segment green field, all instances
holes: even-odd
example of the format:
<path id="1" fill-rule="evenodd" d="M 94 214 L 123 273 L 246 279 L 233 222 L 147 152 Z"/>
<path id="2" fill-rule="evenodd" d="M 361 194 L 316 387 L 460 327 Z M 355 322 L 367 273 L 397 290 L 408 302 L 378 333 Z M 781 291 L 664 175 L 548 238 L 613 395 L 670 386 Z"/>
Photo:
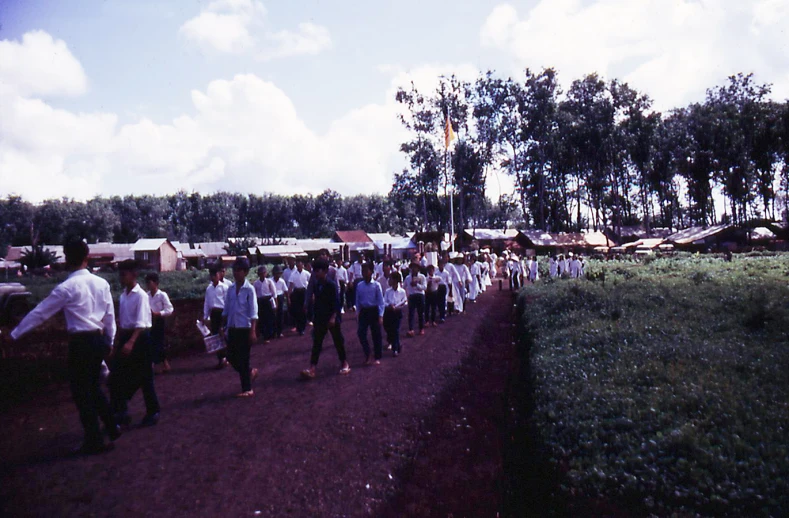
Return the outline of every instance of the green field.
<path id="1" fill-rule="evenodd" d="M 669 515 L 673 512 L 691 511 L 707 515 L 787 515 L 789 511 L 789 352 L 789 256 L 763 257 L 735 257 L 731 263 L 706 255 L 680 258 L 653 258 L 643 263 L 589 261 L 587 270 L 591 280 L 546 280 L 523 289 L 518 301 L 522 339 L 530 352 L 535 400 L 534 421 L 554 467 L 563 474 L 560 493 L 593 498 L 600 496 L 646 514 Z"/>

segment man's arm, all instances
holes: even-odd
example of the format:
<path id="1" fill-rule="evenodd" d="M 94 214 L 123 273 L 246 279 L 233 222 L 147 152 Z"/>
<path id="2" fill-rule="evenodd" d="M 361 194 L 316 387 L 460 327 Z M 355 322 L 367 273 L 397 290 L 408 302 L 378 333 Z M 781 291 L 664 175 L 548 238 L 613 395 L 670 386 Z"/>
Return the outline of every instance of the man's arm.
<path id="1" fill-rule="evenodd" d="M 12 339 L 17 340 L 35 328 L 54 315 L 64 307 L 67 301 L 67 294 L 65 289 L 60 286 L 58 286 L 40 303 L 29 313 L 23 319 L 10 335 Z"/>
<path id="2" fill-rule="evenodd" d="M 206 292 L 204 299 L 204 304 L 203 313 L 204 315 L 203 320 L 206 321 L 209 319 L 210 315 L 210 311 L 208 297 L 208 289 L 207 287 Z"/>
<path id="3" fill-rule="evenodd" d="M 160 314 L 160 316 L 164 317 L 168 316 L 172 314 L 174 310 L 174 308 L 168 296 L 165 292 L 161 292 L 164 300 L 163 304 L 163 308 Z"/>
<path id="4" fill-rule="evenodd" d="M 108 284 L 104 286 L 103 292 L 106 304 L 104 317 L 101 319 L 104 327 L 104 337 L 107 344 L 111 347 L 114 342 L 117 328 L 116 325 L 113 299 L 109 285 Z"/>

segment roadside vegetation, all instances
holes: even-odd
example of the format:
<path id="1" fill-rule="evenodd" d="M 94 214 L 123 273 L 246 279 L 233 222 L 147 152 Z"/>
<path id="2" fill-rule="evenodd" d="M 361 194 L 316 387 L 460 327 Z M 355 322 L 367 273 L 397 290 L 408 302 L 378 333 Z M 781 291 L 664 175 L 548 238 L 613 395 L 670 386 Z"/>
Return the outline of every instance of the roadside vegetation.
<path id="1" fill-rule="evenodd" d="M 712 256 L 687 256 L 680 258 L 652 258 L 642 263 L 588 261 L 588 280 L 546 280 L 523 288 L 518 300 L 522 341 L 530 351 L 535 408 L 533 421 L 553 466 L 561 475 L 558 491 L 568 498 L 603 499 L 639 514 L 699 513 L 703 515 L 784 516 L 789 512 L 789 454 L 786 441 L 789 422 L 789 256 L 770 257 L 736 256 L 731 263 Z"/>

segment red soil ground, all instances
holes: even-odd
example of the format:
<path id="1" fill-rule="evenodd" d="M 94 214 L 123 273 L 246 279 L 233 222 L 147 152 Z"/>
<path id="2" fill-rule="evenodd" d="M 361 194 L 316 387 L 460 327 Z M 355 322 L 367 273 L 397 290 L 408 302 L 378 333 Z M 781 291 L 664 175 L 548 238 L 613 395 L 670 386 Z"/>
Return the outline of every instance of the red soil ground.
<path id="1" fill-rule="evenodd" d="M 79 445 L 82 430 L 65 384 L 57 384 L 22 403 L 7 405 L 0 415 L 0 516 L 28 516 L 496 516 L 502 508 L 501 423 L 504 387 L 512 360 L 510 312 L 511 292 L 488 291 L 463 314 L 415 339 L 404 339 L 404 354 L 396 359 L 386 352 L 381 367 L 364 367 L 361 348 L 355 335 L 356 315 L 347 313 L 343 327 L 353 373 L 346 377 L 336 374 L 339 366 L 330 336 L 326 339 L 316 381 L 300 382 L 297 373 L 308 365 L 310 338 L 293 336 L 252 347 L 252 365 L 260 369 L 253 399 L 232 398 L 241 388 L 234 370 L 214 371 L 215 357 L 204 354 L 174 359 L 171 374 L 156 376 L 157 389 L 163 407 L 160 424 L 152 428 L 135 427 L 144 412 L 139 393 L 130 406 L 136 424 L 118 440 L 115 451 L 96 457 L 70 457 L 69 449 Z M 171 329 L 181 340 L 198 315 L 187 314 L 196 308 L 180 307 L 184 323 Z"/>

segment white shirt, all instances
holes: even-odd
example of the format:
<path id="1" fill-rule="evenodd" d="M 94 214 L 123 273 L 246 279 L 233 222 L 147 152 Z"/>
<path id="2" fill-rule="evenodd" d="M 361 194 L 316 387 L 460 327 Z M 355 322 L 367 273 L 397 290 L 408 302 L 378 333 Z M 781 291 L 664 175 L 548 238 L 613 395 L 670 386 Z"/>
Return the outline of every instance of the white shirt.
<path id="1" fill-rule="evenodd" d="M 93 275 L 84 268 L 71 273 L 65 281 L 57 286 L 50 294 L 29 313 L 11 333 L 12 339 L 17 339 L 41 324 L 59 311 L 63 310 L 68 332 L 74 333 L 103 330 L 105 339 L 110 343 L 114 341 L 116 330 L 115 315 L 113 301 L 109 285 L 103 278 Z"/>
<path id="2" fill-rule="evenodd" d="M 344 266 L 339 266 L 337 269 L 337 276 L 336 280 L 339 285 L 340 282 L 344 282 L 347 284 L 349 279 L 348 274 L 348 270 L 343 267 Z"/>
<path id="3" fill-rule="evenodd" d="M 438 287 L 441 283 L 441 278 L 435 272 L 432 276 L 430 275 L 426 276 L 426 291 L 431 292 L 436 292 L 438 289 Z"/>
<path id="4" fill-rule="evenodd" d="M 297 269 L 290 276 L 288 282 L 288 286 L 294 289 L 306 289 L 309 284 L 310 274 L 307 270 L 302 270 L 300 273 Z"/>
<path id="5" fill-rule="evenodd" d="M 405 280 L 405 290 L 408 295 L 419 294 L 424 294 L 427 286 L 427 282 L 426 278 L 422 273 L 418 273 L 416 278 L 413 278 L 412 274 L 408 275 Z M 411 285 L 412 280 L 416 280 L 416 285 L 414 286 Z"/>
<path id="6" fill-rule="evenodd" d="M 290 277 L 292 273 L 297 271 L 297 269 L 294 265 L 293 269 L 288 267 L 283 270 L 282 277 L 286 284 L 289 282 Z"/>
<path id="7" fill-rule="evenodd" d="M 219 282 L 215 287 L 213 283 L 209 284 L 206 290 L 204 305 L 204 319 L 209 320 L 211 309 L 224 309 L 225 297 L 229 287 L 223 282 Z"/>
<path id="8" fill-rule="evenodd" d="M 134 287 L 131 291 L 123 290 L 120 297 L 119 312 L 119 328 L 126 330 L 131 330 L 139 328 L 150 328 L 152 324 L 152 318 L 148 295 L 142 289 L 138 283 Z"/>
<path id="9" fill-rule="evenodd" d="M 245 279 L 237 294 L 235 284 L 227 292 L 223 316 L 227 318 L 227 328 L 251 328 L 251 322 L 258 319 L 258 306 L 255 291 L 251 284 Z"/>
<path id="10" fill-rule="evenodd" d="M 351 265 L 349 273 L 352 281 L 354 280 L 363 278 L 362 271 L 362 264 L 358 261 L 356 261 Z"/>
<path id="11" fill-rule="evenodd" d="M 439 278 L 439 285 L 443 285 L 448 286 L 451 282 L 451 275 L 445 266 L 444 271 L 436 270 L 434 275 Z"/>
<path id="12" fill-rule="evenodd" d="M 377 279 L 381 278 L 384 274 L 383 269 L 383 262 L 379 262 L 381 263 L 376 263 L 374 269 L 374 278 Z"/>
<path id="13" fill-rule="evenodd" d="M 286 281 L 282 278 L 278 279 L 280 280 L 274 281 L 277 296 L 283 295 L 288 289 Z"/>
<path id="14" fill-rule="evenodd" d="M 558 264 L 556 260 L 552 257 L 549 260 L 549 266 L 550 276 L 552 277 L 556 277 L 558 272 L 557 271 Z"/>
<path id="15" fill-rule="evenodd" d="M 157 290 L 156 294 L 152 295 L 149 292 L 149 304 L 152 312 L 160 313 L 162 317 L 170 316 L 173 313 L 174 309 L 167 293 L 161 290 Z"/>
<path id="16" fill-rule="evenodd" d="M 400 286 L 396 291 L 390 287 L 386 291 L 384 295 L 384 302 L 386 307 L 393 306 L 397 309 L 407 306 L 407 295 L 405 290 Z"/>
<path id="17" fill-rule="evenodd" d="M 257 298 L 270 297 L 276 297 L 277 289 L 272 279 L 267 278 L 265 279 L 259 279 L 255 281 L 254 286 Z"/>

